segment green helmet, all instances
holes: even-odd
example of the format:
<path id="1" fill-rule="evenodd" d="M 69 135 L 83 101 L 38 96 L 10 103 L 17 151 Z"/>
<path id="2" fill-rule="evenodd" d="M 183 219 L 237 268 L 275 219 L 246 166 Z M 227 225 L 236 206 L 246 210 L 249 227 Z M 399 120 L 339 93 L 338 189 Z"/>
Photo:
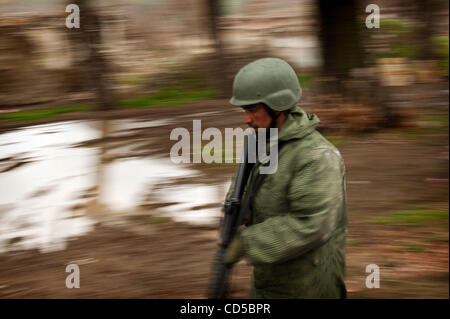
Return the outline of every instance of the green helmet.
<path id="1" fill-rule="evenodd" d="M 301 97 L 302 92 L 298 78 L 292 67 L 286 61 L 276 58 L 263 58 L 252 62 L 243 67 L 234 78 L 233 87 L 233 95 L 230 101 L 231 105 L 242 106 L 263 103 L 275 111 L 284 111 L 290 109 L 297 104 Z"/>

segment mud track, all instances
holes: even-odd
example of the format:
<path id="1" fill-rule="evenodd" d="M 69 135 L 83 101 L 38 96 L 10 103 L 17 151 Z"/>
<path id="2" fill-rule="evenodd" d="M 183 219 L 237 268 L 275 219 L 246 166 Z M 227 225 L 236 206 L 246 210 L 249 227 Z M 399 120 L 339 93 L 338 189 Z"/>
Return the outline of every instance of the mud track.
<path id="1" fill-rule="evenodd" d="M 405 138 L 395 132 L 373 134 L 355 137 L 345 137 L 345 143 L 339 146 L 347 166 L 349 225 L 347 256 L 347 286 L 350 298 L 448 298 L 448 131 L 424 137 L 419 141 Z M 137 214 L 129 217 L 126 224 L 116 225 L 105 218 L 97 222 L 95 230 L 84 236 L 70 240 L 65 250 L 43 254 L 35 250 L 10 252 L 0 255 L 0 297 L 5 298 L 204 298 L 217 241 L 217 225 L 199 227 Z M 127 136 L 126 142 L 146 138 L 158 141 L 162 148 L 156 152 L 161 156 L 169 155 L 169 131 L 175 127 L 192 128 L 192 119 L 202 119 L 202 127 L 236 127 L 241 125 L 241 114 L 231 109 L 221 100 L 195 105 L 155 109 L 130 113 L 111 113 L 108 118 L 140 117 L 155 120 L 169 117 L 177 119 L 172 124 L 140 131 Z M 407 209 L 413 205 L 447 211 L 447 219 L 426 221 L 410 225 L 371 222 L 375 218 L 385 216 L 387 212 Z M 251 266 L 242 260 L 232 272 L 231 298 L 247 298 Z M 81 289 L 67 289 L 65 285 L 66 275 L 65 266 L 75 262 L 81 267 Z M 365 285 L 365 266 L 372 263 L 381 267 L 381 288 L 368 290 Z M 200 168 L 209 176 L 222 178 L 232 175 L 233 167 L 210 166 L 202 164 Z M 67 116 L 66 120 L 82 119 L 88 114 L 74 117 Z M 103 144 L 104 140 L 92 141 L 92 146 Z M 90 112 L 89 119 L 97 117 Z M 104 118 L 103 114 L 96 119 Z"/>

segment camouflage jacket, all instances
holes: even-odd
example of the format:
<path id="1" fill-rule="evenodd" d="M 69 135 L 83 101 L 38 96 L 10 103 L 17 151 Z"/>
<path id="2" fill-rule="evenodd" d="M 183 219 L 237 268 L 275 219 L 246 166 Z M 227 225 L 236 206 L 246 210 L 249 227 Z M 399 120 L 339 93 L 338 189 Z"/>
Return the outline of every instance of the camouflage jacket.
<path id="1" fill-rule="evenodd" d="M 345 240 L 347 228 L 345 181 L 345 167 L 340 152 L 315 129 L 320 121 L 315 115 L 310 115 L 296 106 L 293 111 L 289 114 L 278 135 L 279 146 L 278 169 L 274 174 L 267 174 L 255 190 L 251 191 L 253 185 L 257 185 L 259 166 L 264 164 L 257 162 L 247 185 L 245 198 L 250 201 L 251 221 L 240 233 L 246 259 L 254 266 L 251 291 L 251 298 L 346 298 L 346 290 L 344 281 L 345 271 Z"/>

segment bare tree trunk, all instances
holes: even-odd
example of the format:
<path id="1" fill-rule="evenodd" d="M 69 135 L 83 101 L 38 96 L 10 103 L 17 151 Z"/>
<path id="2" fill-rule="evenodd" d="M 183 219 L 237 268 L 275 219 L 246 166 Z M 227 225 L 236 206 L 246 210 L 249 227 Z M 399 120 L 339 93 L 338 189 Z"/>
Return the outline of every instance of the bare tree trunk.
<path id="1" fill-rule="evenodd" d="M 357 20 L 358 8 L 358 0 L 318 0 L 319 13 L 320 19 L 320 35 L 322 47 L 322 53 L 324 62 L 323 67 L 323 74 L 334 77 L 338 79 L 343 79 L 347 78 L 351 69 L 363 66 L 363 53 L 359 35 L 359 28 Z"/>
<path id="2" fill-rule="evenodd" d="M 76 34 L 77 45 L 81 45 L 88 53 L 87 61 L 90 86 L 96 91 L 97 108 L 100 110 L 109 110 L 112 106 L 112 93 L 108 86 L 107 81 L 108 66 L 105 58 L 101 51 L 102 40 L 101 37 L 101 23 L 99 15 L 92 6 L 92 0 L 71 0 L 68 2 L 78 5 L 80 9 L 80 29 L 72 29 L 68 32 L 72 32 Z"/>
<path id="3" fill-rule="evenodd" d="M 219 27 L 218 22 L 220 15 L 220 4 L 219 0 L 206 0 L 206 5 L 210 31 L 212 38 L 214 42 L 214 46 L 215 52 L 212 63 L 213 76 L 215 77 L 216 86 L 219 90 L 221 95 L 225 96 L 229 94 L 230 89 L 228 86 L 227 75 L 228 75 L 226 62 L 225 59 L 224 49 Z"/>
<path id="4" fill-rule="evenodd" d="M 417 42 L 419 47 L 418 57 L 425 60 L 434 58 L 433 45 L 431 40 L 433 31 L 433 19 L 432 15 L 434 10 L 434 6 L 435 4 L 433 0 L 417 0 L 416 3 L 417 16 L 421 24 L 420 30 L 418 36 Z"/>
<path id="5" fill-rule="evenodd" d="M 355 68 L 360 68 L 364 67 L 364 53 L 360 37 L 361 25 L 364 21 L 358 23 L 359 15 L 365 11 L 359 5 L 359 0 L 318 0 L 318 4 L 320 20 L 320 33 L 323 61 L 323 67 L 322 74 L 326 76 L 328 81 L 324 82 L 323 89 L 327 94 L 336 95 L 343 98 L 348 101 L 359 103 L 363 101 L 376 107 L 374 110 L 381 109 L 384 116 L 383 124 L 387 126 L 393 126 L 397 124 L 399 119 L 398 114 L 389 105 L 389 96 L 386 89 L 381 87 L 375 83 L 374 86 L 368 85 L 370 78 L 359 77 L 356 82 L 350 76 L 350 71 Z M 354 87 L 355 84 L 348 86 L 352 82 L 366 89 L 361 90 Z"/>

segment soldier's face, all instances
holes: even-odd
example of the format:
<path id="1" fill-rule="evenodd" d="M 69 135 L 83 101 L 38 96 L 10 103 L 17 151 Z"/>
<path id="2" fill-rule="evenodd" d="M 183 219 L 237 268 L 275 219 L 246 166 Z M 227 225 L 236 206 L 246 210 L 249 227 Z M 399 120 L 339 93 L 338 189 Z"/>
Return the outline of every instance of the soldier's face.
<path id="1" fill-rule="evenodd" d="M 255 129 L 261 128 L 265 128 L 269 127 L 272 119 L 266 110 L 263 104 L 259 103 L 260 104 L 256 104 L 243 107 L 244 111 L 244 123 L 251 127 Z"/>

